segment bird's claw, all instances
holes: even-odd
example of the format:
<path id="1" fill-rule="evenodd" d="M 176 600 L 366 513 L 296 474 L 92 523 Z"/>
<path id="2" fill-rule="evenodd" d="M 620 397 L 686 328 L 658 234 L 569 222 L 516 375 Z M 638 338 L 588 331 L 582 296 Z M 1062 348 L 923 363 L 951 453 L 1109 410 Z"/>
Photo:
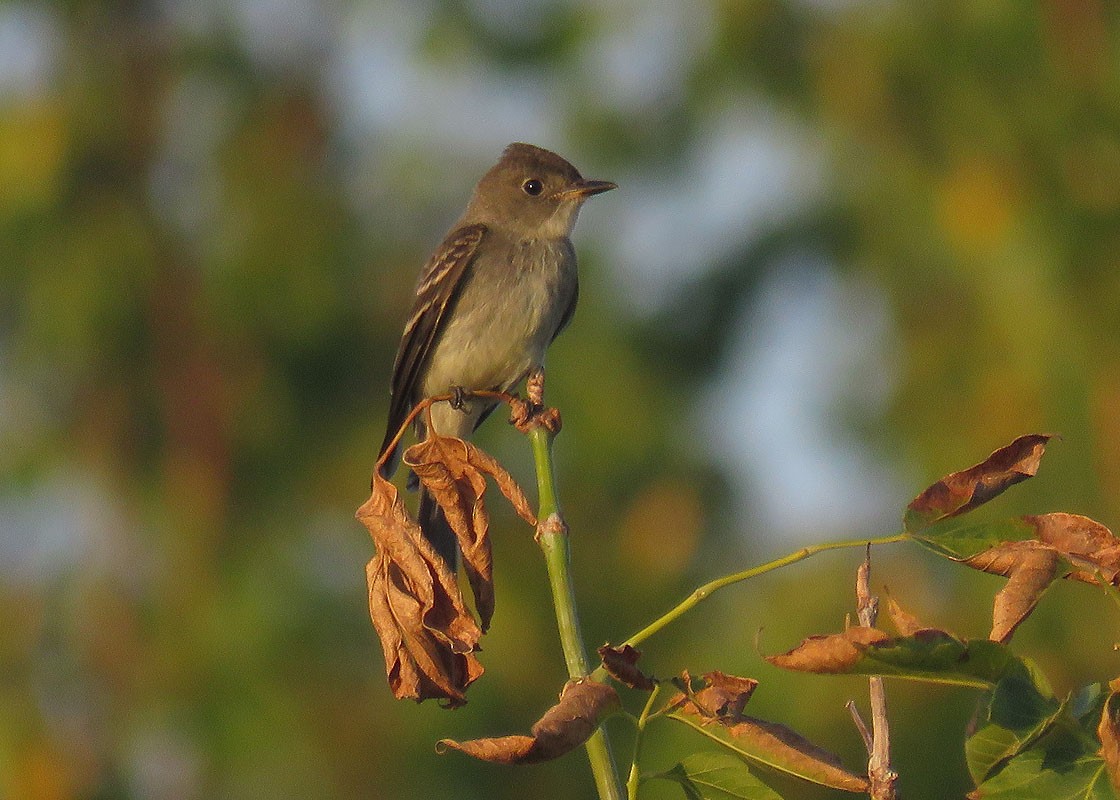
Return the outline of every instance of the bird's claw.
<path id="1" fill-rule="evenodd" d="M 557 434 L 563 426 L 559 409 L 552 407 L 548 407 L 540 406 L 537 411 L 536 421 L 553 435 Z"/>
<path id="2" fill-rule="evenodd" d="M 543 368 L 538 366 L 529 373 L 526 382 L 526 399 L 515 396 L 511 402 L 511 416 L 510 421 L 521 433 L 527 433 L 539 424 L 554 435 L 562 428 L 559 409 L 547 407 L 543 404 L 544 382 L 545 378 Z"/>
<path id="3" fill-rule="evenodd" d="M 510 421 L 521 433 L 527 433 L 537 426 L 541 426 L 554 435 L 560 431 L 562 424 L 559 410 L 515 396 L 510 402 L 511 412 Z"/>
<path id="4" fill-rule="evenodd" d="M 449 402 L 450 407 L 455 410 L 462 411 L 465 409 L 468 392 L 461 386 L 456 385 L 451 387 L 450 392 L 452 396 Z"/>

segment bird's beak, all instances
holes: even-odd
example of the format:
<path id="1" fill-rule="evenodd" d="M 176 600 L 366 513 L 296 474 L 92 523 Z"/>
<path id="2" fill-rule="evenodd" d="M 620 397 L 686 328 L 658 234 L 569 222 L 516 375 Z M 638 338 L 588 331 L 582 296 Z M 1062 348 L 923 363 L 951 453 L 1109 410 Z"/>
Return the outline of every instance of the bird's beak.
<path id="1" fill-rule="evenodd" d="M 601 193 L 617 188 L 617 184 L 609 181 L 591 180 L 580 180 L 563 190 L 557 193 L 556 197 L 561 200 L 581 200 L 593 195 Z"/>

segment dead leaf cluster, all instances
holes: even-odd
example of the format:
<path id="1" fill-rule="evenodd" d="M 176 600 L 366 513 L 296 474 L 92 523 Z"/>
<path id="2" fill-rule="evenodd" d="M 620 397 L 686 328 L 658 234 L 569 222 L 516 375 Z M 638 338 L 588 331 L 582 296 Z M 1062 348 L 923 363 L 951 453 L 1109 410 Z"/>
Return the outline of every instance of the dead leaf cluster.
<path id="1" fill-rule="evenodd" d="M 1058 576 L 1090 583 L 1105 582 L 1115 586 L 1120 572 L 1120 542 L 1106 526 L 1084 516 L 1060 512 L 1042 515 L 1021 517 L 1020 521 L 1034 538 L 1003 542 L 962 561 L 967 565 L 982 571 L 1007 577 L 1009 582 L 996 595 L 993 610 L 993 624 L 990 639 L 1002 642 L 1009 641 L 1016 628 L 1030 615 L 1044 592 Z"/>
<path id="2" fill-rule="evenodd" d="M 481 635 L 489 625 L 494 611 L 493 569 L 488 516 L 484 500 L 489 475 L 523 518 L 535 525 L 535 518 L 523 491 L 501 465 L 468 441 L 432 434 L 406 451 L 403 458 L 443 511 L 458 541 L 480 623 L 466 606 L 452 568 L 433 550 L 415 519 L 408 513 L 396 487 L 375 472 L 370 498 L 358 510 L 356 516 L 370 532 L 377 552 L 366 568 L 371 618 L 383 646 L 387 679 L 396 698 L 418 700 L 438 697 L 450 707 L 465 704 L 465 690 L 484 670 L 476 655 Z"/>
<path id="3" fill-rule="evenodd" d="M 904 517 L 906 527 L 915 537 L 946 555 L 977 570 L 1009 578 L 1006 586 L 995 596 L 990 640 L 1007 643 L 1019 625 L 1031 614 L 1046 589 L 1058 577 L 1117 585 L 1120 580 L 1120 542 L 1106 526 L 1084 516 L 1061 512 L 1020 517 L 1002 522 L 983 524 L 964 529 L 948 529 L 941 523 L 963 514 L 996 497 L 1010 487 L 1036 474 L 1051 434 L 1028 434 L 993 452 L 987 459 L 971 467 L 945 476 L 923 491 L 908 505 Z"/>

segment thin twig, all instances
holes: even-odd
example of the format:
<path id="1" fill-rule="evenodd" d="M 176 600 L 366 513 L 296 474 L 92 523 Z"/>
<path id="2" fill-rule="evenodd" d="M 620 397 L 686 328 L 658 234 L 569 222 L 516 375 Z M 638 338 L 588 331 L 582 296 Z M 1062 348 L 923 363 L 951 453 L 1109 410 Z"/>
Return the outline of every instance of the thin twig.
<path id="1" fill-rule="evenodd" d="M 908 533 L 900 533 L 871 540 L 864 539 L 820 544 L 807 546 L 787 555 L 763 564 L 713 580 L 698 587 L 687 597 L 676 606 L 625 640 L 623 644 L 634 646 L 657 633 L 723 588 L 793 564 L 823 552 L 869 545 L 880 545 L 906 541 L 911 537 Z M 601 666 L 592 674 L 596 680 L 605 679 L 606 672 Z"/>
<path id="2" fill-rule="evenodd" d="M 660 691 L 660 684 L 655 684 L 640 716 L 636 721 L 636 730 L 633 748 L 633 755 L 626 785 L 627 795 L 628 800 L 636 800 L 641 776 L 639 764 L 646 725 L 651 718 L 652 710 Z"/>
<path id="3" fill-rule="evenodd" d="M 885 692 L 881 676 L 869 677 L 869 692 L 872 721 L 869 751 L 868 776 L 871 784 L 869 795 L 873 800 L 898 800 L 897 785 L 898 775 L 890 767 L 890 735 L 886 707 Z M 879 598 L 870 592 L 870 558 L 871 548 L 869 543 L 864 559 L 857 572 L 857 615 L 861 625 L 873 628 L 877 619 Z M 857 725 L 867 744 L 867 730 L 857 712 L 852 712 L 857 721 Z"/>
<path id="4" fill-rule="evenodd" d="M 872 735 L 861 715 L 857 706 L 853 700 L 849 700 L 845 705 L 851 716 L 856 727 L 862 738 L 869 756 L 873 750 L 874 745 Z"/>

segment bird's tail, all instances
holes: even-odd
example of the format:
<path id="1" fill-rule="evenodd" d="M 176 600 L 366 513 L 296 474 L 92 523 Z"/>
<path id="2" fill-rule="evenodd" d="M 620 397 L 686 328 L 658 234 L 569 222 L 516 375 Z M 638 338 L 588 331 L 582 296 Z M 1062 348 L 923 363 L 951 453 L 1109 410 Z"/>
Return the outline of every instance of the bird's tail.
<path id="1" fill-rule="evenodd" d="M 421 489 L 419 504 L 418 520 L 422 531 L 434 548 L 446 562 L 453 573 L 457 567 L 458 549 L 457 539 L 447 520 L 443 511 L 426 489 Z"/>
<path id="2" fill-rule="evenodd" d="M 379 471 L 380 475 L 387 480 L 391 479 L 397 468 L 399 460 L 399 448 L 394 447 L 386 458 L 385 462 L 381 467 Z M 384 455 L 385 451 L 384 449 L 380 452 Z"/>

